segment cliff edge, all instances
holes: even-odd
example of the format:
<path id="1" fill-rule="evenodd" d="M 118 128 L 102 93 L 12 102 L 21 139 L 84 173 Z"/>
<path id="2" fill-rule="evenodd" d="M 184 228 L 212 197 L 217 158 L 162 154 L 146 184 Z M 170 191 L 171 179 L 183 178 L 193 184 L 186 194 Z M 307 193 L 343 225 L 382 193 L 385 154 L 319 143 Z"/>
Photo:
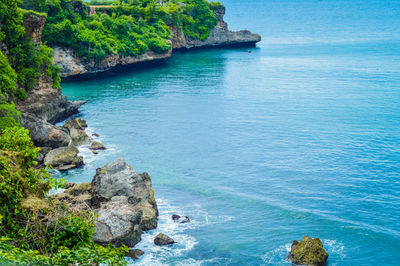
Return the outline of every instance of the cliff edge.
<path id="1" fill-rule="evenodd" d="M 162 54 L 158 54 L 150 50 L 141 55 L 125 57 L 121 55 L 109 55 L 100 61 L 91 60 L 85 61 L 81 60 L 72 49 L 61 47 L 52 47 L 54 51 L 53 63 L 61 68 L 60 75 L 62 79 L 71 79 L 84 76 L 89 76 L 114 69 L 120 68 L 126 66 L 148 63 L 155 63 L 168 59 L 171 55 L 173 51 L 182 50 L 187 50 L 195 48 L 214 47 L 245 46 L 254 46 L 257 42 L 261 41 L 261 36 L 245 30 L 235 32 L 228 29 L 228 25 L 223 19 L 226 10 L 224 6 L 219 6 L 214 12 L 218 20 L 217 25 L 211 30 L 208 38 L 203 41 L 191 38 L 187 36 L 177 27 L 170 27 L 171 37 L 172 49 Z"/>

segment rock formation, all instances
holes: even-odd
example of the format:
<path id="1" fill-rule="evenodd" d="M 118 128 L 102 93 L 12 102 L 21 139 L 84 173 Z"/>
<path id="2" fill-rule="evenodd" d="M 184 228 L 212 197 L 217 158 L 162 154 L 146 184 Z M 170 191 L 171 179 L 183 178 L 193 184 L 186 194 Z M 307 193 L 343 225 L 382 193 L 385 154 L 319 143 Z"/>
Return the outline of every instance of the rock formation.
<path id="1" fill-rule="evenodd" d="M 154 244 L 159 246 L 170 245 L 175 243 L 175 241 L 170 237 L 162 233 L 160 233 L 155 237 L 154 242 Z"/>
<path id="2" fill-rule="evenodd" d="M 296 240 L 294 240 L 290 251 L 289 258 L 293 263 L 297 264 L 313 266 L 320 266 L 325 265 L 326 261 L 328 257 L 328 253 L 326 252 L 320 239 L 316 238 L 313 239 L 307 236 L 305 236 L 300 243 Z"/>
<path id="3" fill-rule="evenodd" d="M 60 202 L 64 204 L 70 209 L 87 211 L 92 210 L 97 216 L 95 223 L 95 232 L 94 241 L 101 244 L 113 244 L 117 246 L 122 244 L 132 247 L 141 240 L 141 235 L 142 231 L 156 228 L 158 212 L 150 177 L 147 173 L 139 174 L 134 171 L 124 160 L 119 159 L 114 162 L 97 169 L 96 174 L 91 183 L 72 185 L 63 193 L 54 196 Z"/>
<path id="4" fill-rule="evenodd" d="M 44 159 L 44 164 L 52 167 L 58 170 L 67 170 L 78 167 L 83 165 L 83 157 L 78 155 L 79 152 L 77 148 L 73 146 L 69 146 L 67 147 L 63 147 L 52 150 L 47 153 Z"/>
<path id="5" fill-rule="evenodd" d="M 214 12 L 218 20 L 216 27 L 210 31 L 209 37 L 204 41 L 193 39 L 189 37 L 185 36 L 183 32 L 178 30 L 178 28 L 174 27 L 171 28 L 173 49 L 176 50 L 185 50 L 195 48 L 209 47 L 234 46 L 254 46 L 258 42 L 262 40 L 260 35 L 251 33 L 250 31 L 244 30 L 236 32 L 230 31 L 227 24 L 223 19 L 226 10 L 224 6 L 221 6 L 216 10 Z"/>

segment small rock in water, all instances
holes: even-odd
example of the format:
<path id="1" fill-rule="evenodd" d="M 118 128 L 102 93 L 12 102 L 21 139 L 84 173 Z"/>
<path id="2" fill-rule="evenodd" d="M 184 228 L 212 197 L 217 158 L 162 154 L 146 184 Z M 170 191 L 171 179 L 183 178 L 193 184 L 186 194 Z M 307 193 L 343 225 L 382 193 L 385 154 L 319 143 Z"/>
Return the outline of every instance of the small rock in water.
<path id="1" fill-rule="evenodd" d="M 127 257 L 131 258 L 135 260 L 140 259 L 138 258 L 144 254 L 144 252 L 142 250 L 138 249 L 131 249 L 124 255 Z"/>
<path id="2" fill-rule="evenodd" d="M 316 238 L 313 239 L 307 236 L 305 236 L 300 243 L 296 240 L 293 241 L 290 253 L 288 257 L 292 260 L 293 263 L 298 264 L 313 266 L 320 266 L 325 265 L 328 257 L 328 253 L 326 252 L 320 239 Z"/>
<path id="3" fill-rule="evenodd" d="M 173 239 L 166 235 L 162 233 L 160 233 L 155 237 L 154 242 L 154 244 L 157 245 L 161 246 L 166 245 L 174 244 L 176 242 Z"/>
<path id="4" fill-rule="evenodd" d="M 182 216 L 174 214 L 173 213 L 172 218 L 175 223 L 189 223 L 190 221 L 190 220 L 188 216 Z"/>
<path id="5" fill-rule="evenodd" d="M 94 141 L 91 145 L 90 149 L 93 150 L 105 150 L 106 148 L 103 144 L 97 141 Z"/>
<path id="6" fill-rule="evenodd" d="M 97 137 L 101 136 L 100 135 L 96 133 L 93 133 L 92 136 Z"/>
<path id="7" fill-rule="evenodd" d="M 92 150 L 93 155 L 94 154 L 98 154 L 98 151 L 94 150 Z"/>

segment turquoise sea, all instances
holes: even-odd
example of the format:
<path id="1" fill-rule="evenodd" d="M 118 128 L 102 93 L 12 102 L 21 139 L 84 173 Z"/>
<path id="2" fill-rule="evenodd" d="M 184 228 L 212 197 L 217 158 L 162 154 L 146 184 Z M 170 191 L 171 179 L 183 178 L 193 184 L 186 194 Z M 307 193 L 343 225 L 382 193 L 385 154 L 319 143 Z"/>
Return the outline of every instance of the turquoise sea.
<path id="1" fill-rule="evenodd" d="M 147 171 L 151 175 L 160 210 L 160 224 L 157 230 L 146 233 L 138 247 L 146 252 L 138 264 L 205 265 L 290 265 L 286 258 L 292 241 L 307 235 L 321 238 L 329 254 L 328 265 L 399 265 L 400 261 L 400 1 L 330 0 L 224 0 L 227 10 L 226 20 L 232 29 L 249 29 L 262 35 L 263 41 L 248 54 L 247 48 L 202 50 L 176 54 L 166 63 L 153 68 L 131 70 L 90 80 L 62 83 L 64 92 L 72 100 L 87 100 L 79 115 L 89 123 L 89 131 L 100 133 L 100 140 L 110 149 L 93 156 L 86 147 L 80 148 L 85 157 L 86 167 L 68 172 L 68 179 L 77 182 L 89 182 L 95 173 L 95 169 L 117 158 L 123 158 L 139 172 Z M 179 242 L 171 247 L 155 247 L 151 242 L 158 231 L 166 233 Z M 193 222 L 183 225 L 172 223 L 170 216 L 174 213 L 188 215 Z"/>

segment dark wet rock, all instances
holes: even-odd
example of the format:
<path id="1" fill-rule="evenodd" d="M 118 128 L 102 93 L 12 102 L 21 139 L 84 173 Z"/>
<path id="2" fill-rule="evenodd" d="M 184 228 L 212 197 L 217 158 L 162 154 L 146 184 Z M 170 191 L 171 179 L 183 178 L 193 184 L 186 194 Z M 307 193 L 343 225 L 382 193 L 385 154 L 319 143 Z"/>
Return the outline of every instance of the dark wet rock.
<path id="1" fill-rule="evenodd" d="M 100 135 L 96 133 L 93 133 L 92 136 L 95 137 L 100 137 Z"/>
<path id="2" fill-rule="evenodd" d="M 175 223 L 188 223 L 190 222 L 190 218 L 187 216 L 182 216 L 174 214 L 173 216 L 172 214 L 172 218 Z"/>
<path id="3" fill-rule="evenodd" d="M 63 147 L 52 150 L 46 154 L 46 155 L 44 159 L 44 164 L 52 167 L 58 170 L 67 170 L 78 167 L 83 165 L 83 160 L 82 156 L 78 156 L 79 151 L 76 147 L 70 146 L 68 147 Z"/>
<path id="4" fill-rule="evenodd" d="M 93 206 L 99 206 L 104 202 L 110 201 L 114 196 L 122 196 L 126 198 L 131 207 L 140 210 L 142 213 L 142 217 L 141 226 L 144 231 L 153 229 L 157 227 L 158 208 L 155 200 L 150 177 L 147 173 L 139 174 L 134 171 L 123 159 L 118 159 L 114 162 L 106 165 L 96 170 L 96 174 L 93 179 L 92 184 L 92 202 Z"/>
<path id="5" fill-rule="evenodd" d="M 307 236 L 305 236 L 300 243 L 296 240 L 294 240 L 290 252 L 289 257 L 293 263 L 297 264 L 313 266 L 318 266 L 325 265 L 328 257 L 328 253 L 326 252 L 320 239 L 318 238 L 313 239 Z"/>
<path id="6" fill-rule="evenodd" d="M 92 150 L 92 153 L 96 155 L 98 154 L 98 151 L 94 150 Z"/>
<path id="7" fill-rule="evenodd" d="M 142 250 L 138 249 L 131 249 L 124 255 L 127 257 L 131 258 L 135 260 L 140 259 L 138 258 L 144 254 L 144 252 Z"/>
<path id="8" fill-rule="evenodd" d="M 32 140 L 36 146 L 43 147 L 59 148 L 60 147 L 68 146 L 71 140 L 71 139 L 68 133 L 65 129 L 51 124 L 31 114 L 22 113 L 21 118 L 21 125 L 30 131 L 30 135 Z"/>
<path id="9" fill-rule="evenodd" d="M 168 245 L 176 243 L 173 239 L 166 235 L 162 233 L 160 233 L 155 237 L 154 242 L 154 244 L 159 246 Z"/>
<path id="10" fill-rule="evenodd" d="M 105 150 L 106 148 L 103 144 L 98 141 L 95 141 L 91 144 L 90 148 L 92 151 L 99 150 Z"/>

